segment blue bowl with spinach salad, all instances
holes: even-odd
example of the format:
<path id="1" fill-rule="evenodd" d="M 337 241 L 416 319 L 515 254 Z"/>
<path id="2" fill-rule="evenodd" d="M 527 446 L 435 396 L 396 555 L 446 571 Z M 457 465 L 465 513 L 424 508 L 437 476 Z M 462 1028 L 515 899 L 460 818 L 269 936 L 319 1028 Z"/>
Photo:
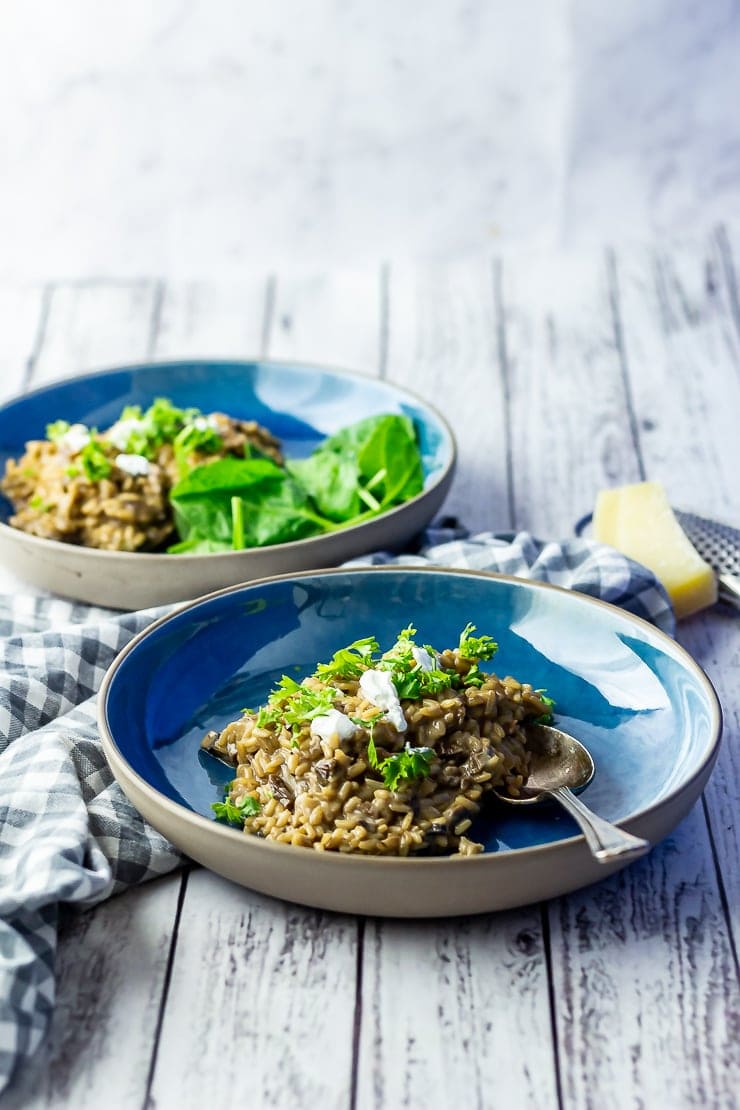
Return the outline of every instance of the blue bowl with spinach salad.
<path id="1" fill-rule="evenodd" d="M 423 528 L 439 508 L 452 480 L 455 458 L 454 438 L 443 418 L 424 402 L 389 383 L 334 369 L 264 362 L 189 361 L 125 367 L 54 383 L 0 406 L 0 462 L 5 472 L 0 507 L 0 557 L 8 568 L 35 586 L 91 603 L 118 608 L 138 608 L 197 597 L 210 590 L 267 575 L 336 564 L 377 548 L 399 548 Z"/>

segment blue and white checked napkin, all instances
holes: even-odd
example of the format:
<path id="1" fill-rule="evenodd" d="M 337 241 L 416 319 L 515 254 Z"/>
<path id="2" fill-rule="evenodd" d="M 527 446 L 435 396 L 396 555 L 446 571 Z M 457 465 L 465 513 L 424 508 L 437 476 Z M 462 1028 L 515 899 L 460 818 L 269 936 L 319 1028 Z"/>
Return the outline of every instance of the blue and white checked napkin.
<path id="1" fill-rule="evenodd" d="M 19 1065 L 36 1051 L 48 1028 L 55 997 L 54 969 L 59 911 L 63 903 L 86 908 L 132 885 L 166 873 L 184 862 L 179 852 L 142 819 L 114 781 L 102 751 L 96 725 L 95 698 L 105 671 L 126 642 L 167 609 L 122 614 L 59 600 L 0 596 L 0 991 L 0 1093 L 7 1086 Z M 351 563 L 361 565 L 395 562 L 411 565 L 431 564 L 492 571 L 549 581 L 615 603 L 672 634 L 675 622 L 668 597 L 651 572 L 603 546 L 581 539 L 544 543 L 525 533 L 467 535 L 461 528 L 430 528 L 417 554 L 400 556 L 379 552 Z"/>

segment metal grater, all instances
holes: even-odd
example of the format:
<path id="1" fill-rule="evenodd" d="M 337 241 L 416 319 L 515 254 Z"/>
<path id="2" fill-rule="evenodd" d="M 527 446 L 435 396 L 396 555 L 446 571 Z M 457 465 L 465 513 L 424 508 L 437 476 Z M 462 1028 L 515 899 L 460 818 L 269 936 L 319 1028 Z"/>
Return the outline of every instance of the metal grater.
<path id="1" fill-rule="evenodd" d="M 710 565 L 717 575 L 719 599 L 740 609 L 740 530 L 689 512 L 674 510 L 676 517 L 689 538 L 703 559 Z"/>

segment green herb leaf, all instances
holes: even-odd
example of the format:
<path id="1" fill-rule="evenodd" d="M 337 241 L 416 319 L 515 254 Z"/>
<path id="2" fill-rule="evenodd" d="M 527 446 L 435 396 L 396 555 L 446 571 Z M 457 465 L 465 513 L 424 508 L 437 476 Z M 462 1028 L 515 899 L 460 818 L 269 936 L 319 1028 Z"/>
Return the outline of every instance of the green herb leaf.
<path id="1" fill-rule="evenodd" d="M 265 727 L 268 723 L 284 724 L 297 731 L 308 721 L 324 715 L 334 708 L 334 702 L 338 692 L 330 687 L 313 689 L 298 683 L 289 676 L 283 675 L 268 699 L 267 705 L 260 710 L 257 716 L 257 727 Z"/>
<path id="2" fill-rule="evenodd" d="M 360 677 L 363 671 L 373 666 L 373 653 L 379 650 L 378 641 L 373 637 L 367 637 L 356 641 L 346 647 L 335 652 L 330 662 L 319 664 L 314 675 L 322 680 L 326 681 L 332 678 L 351 679 Z"/>
<path id="3" fill-rule="evenodd" d="M 71 426 L 69 422 L 64 420 L 58 420 L 46 425 L 46 438 L 52 442 L 56 442 L 69 431 Z"/>
<path id="4" fill-rule="evenodd" d="M 80 451 L 78 457 L 83 471 L 89 482 L 96 482 L 109 476 L 112 470 L 112 464 L 99 442 L 92 437 Z"/>
<path id="5" fill-rule="evenodd" d="M 222 802 L 212 803 L 211 807 L 217 819 L 226 821 L 232 824 L 243 825 L 246 819 L 257 815 L 261 808 L 259 801 L 250 795 L 245 795 L 238 802 L 234 803 L 227 798 Z M 229 783 L 227 791 L 231 788 Z"/>
<path id="6" fill-rule="evenodd" d="M 399 697 L 415 700 L 426 694 L 437 694 L 451 686 L 451 677 L 449 673 L 436 667 L 429 670 L 424 670 L 414 654 L 415 644 L 413 638 L 416 634 L 416 630 L 412 624 L 399 633 L 397 640 L 393 647 L 384 653 L 378 664 L 378 669 L 389 671 Z M 434 658 L 434 649 L 425 649 Z"/>
<path id="7" fill-rule="evenodd" d="M 498 650 L 498 645 L 491 636 L 485 635 L 476 637 L 472 635 L 476 630 L 475 624 L 467 623 L 460 636 L 458 648 L 459 654 L 464 658 L 474 660 L 490 660 Z"/>
<path id="8" fill-rule="evenodd" d="M 552 723 L 553 719 L 552 709 L 555 705 L 555 699 L 547 695 L 544 690 L 538 690 L 534 692 L 538 695 L 540 701 L 546 705 L 551 710 L 533 719 L 533 723 L 538 724 L 547 725 Z"/>
<path id="9" fill-rule="evenodd" d="M 371 766 L 381 772 L 386 786 L 391 791 L 396 791 L 402 782 L 425 777 L 429 774 L 435 755 L 433 748 L 424 747 L 414 748 L 408 745 L 401 751 L 393 754 L 383 760 L 379 760 L 373 737 L 371 736 L 368 745 L 368 761 Z"/>
<path id="10" fill-rule="evenodd" d="M 208 425 L 200 427 L 195 423 L 184 425 L 175 436 L 173 442 L 173 448 L 180 472 L 183 477 L 191 467 L 188 460 L 194 454 L 216 454 L 223 448 L 223 438 L 217 431 Z"/>

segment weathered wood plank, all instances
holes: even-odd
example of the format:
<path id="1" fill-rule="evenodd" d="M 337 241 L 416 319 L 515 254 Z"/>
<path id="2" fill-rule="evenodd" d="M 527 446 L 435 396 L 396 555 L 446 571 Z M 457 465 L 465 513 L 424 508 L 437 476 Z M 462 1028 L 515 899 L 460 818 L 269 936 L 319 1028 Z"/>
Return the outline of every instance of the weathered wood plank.
<path id="1" fill-rule="evenodd" d="M 0 290 L 0 331 L 2 335 L 0 346 L 0 403 L 22 391 L 40 345 L 43 341 L 50 294 L 50 290 L 40 285 L 19 286 L 1 285 Z"/>
<path id="2" fill-rule="evenodd" d="M 740 521 L 740 488 L 736 479 L 740 468 L 740 438 L 736 432 L 740 406 L 740 343 L 730 311 L 727 278 L 714 240 L 678 244 L 669 252 L 646 248 L 620 252 L 617 269 L 626 354 L 639 429 L 639 440 L 647 476 L 663 482 L 674 505 Z"/>
<path id="3" fill-rule="evenodd" d="M 382 275 L 380 270 L 335 270 L 329 273 L 302 271 L 279 274 L 275 284 L 272 324 L 266 353 L 273 359 L 317 363 L 375 374 L 379 366 L 381 341 Z"/>
<path id="4" fill-rule="evenodd" d="M 597 491 L 604 486 L 637 480 L 639 475 L 631 437 L 630 419 L 611 313 L 607 271 L 600 253 L 560 254 L 505 259 L 499 303 L 505 326 L 505 358 L 509 397 L 511 477 L 516 525 L 546 539 L 571 536 L 575 521 L 592 509 Z"/>
<path id="5" fill-rule="evenodd" d="M 272 359 L 313 363 L 320 363 L 373 374 L 377 373 L 381 327 L 382 273 L 374 270 L 336 270 L 331 272 L 295 271 L 278 275 L 275 283 L 272 326 L 266 352 Z"/>
<path id="6" fill-rule="evenodd" d="M 148 1064 L 157 1023 L 178 893 L 178 879 L 167 878 L 132 890 L 85 913 L 70 915 L 61 931 L 57 965 L 57 1000 L 50 1035 L 32 1063 L 20 1074 L 18 1083 L 4 1096 L 3 1105 L 11 1110 L 69 1107 L 78 1110 L 100 1110 L 100 1106 L 142 1107 L 146 1091 Z"/>
<path id="7" fill-rule="evenodd" d="M 507 529 L 511 523 L 507 468 L 508 439 L 506 385 L 500 370 L 499 349 L 501 338 L 494 302 L 494 270 L 487 262 L 445 267 L 392 266 L 389 277 L 387 340 L 387 378 L 414 391 L 437 407 L 448 420 L 456 437 L 459 454 L 457 473 L 443 512 L 457 515 L 471 531 Z"/>
<path id="8" fill-rule="evenodd" d="M 602 883 L 551 904 L 552 959 L 564 1106 L 589 1110 L 621 1110 L 625 1107 L 732 1107 L 738 1077 L 738 1004 L 736 975 L 728 945 L 727 931 L 706 846 L 706 828 L 700 804 L 674 833 L 644 859 Z"/>
<path id="9" fill-rule="evenodd" d="M 48 288 L 40 285 L 22 287 L 3 285 L 0 289 L 0 403 L 22 392 L 32 373 L 36 357 L 43 344 L 51 292 Z M 4 566 L 0 566 L 0 593 L 16 593 L 24 590 L 24 584 Z"/>
<path id="10" fill-rule="evenodd" d="M 158 332 L 152 353 L 155 358 L 256 358 L 261 357 L 269 277 L 262 274 L 255 274 L 240 281 L 228 282 L 189 282 L 168 283 L 163 295 Z"/>
<path id="11" fill-rule="evenodd" d="M 218 1094 L 254 1107 L 318 1106 L 345 1110 L 350 1101 L 357 925 L 352 918 L 312 911 L 261 896 L 200 870 L 189 877 L 151 1091 L 152 1105 L 201 1108 Z"/>
<path id="12" fill-rule="evenodd" d="M 414 924 L 376 921 L 367 924 L 363 972 L 363 998 L 357 1107 L 362 1110 L 408 1107 L 442 1110 L 461 1101 L 472 1110 L 498 1105 L 524 1110 L 557 1106 L 557 1099 L 540 910 L 534 909 L 475 918 Z"/>
<path id="13" fill-rule="evenodd" d="M 36 361 L 31 381 L 32 386 L 90 371 L 141 360 L 146 357 L 152 342 L 152 328 L 156 327 L 160 289 L 156 282 L 139 281 L 119 283 L 97 282 L 56 286 L 51 297 L 43 346 Z"/>

